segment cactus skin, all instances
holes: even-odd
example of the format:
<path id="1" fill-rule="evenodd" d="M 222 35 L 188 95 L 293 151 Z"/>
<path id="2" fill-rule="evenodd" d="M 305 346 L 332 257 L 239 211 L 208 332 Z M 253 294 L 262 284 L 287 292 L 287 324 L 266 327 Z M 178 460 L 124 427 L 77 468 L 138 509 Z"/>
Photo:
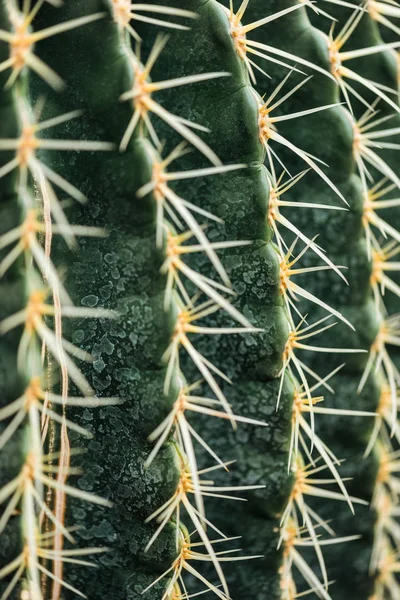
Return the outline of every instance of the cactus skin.
<path id="1" fill-rule="evenodd" d="M 131 103 L 118 100 L 136 82 L 128 36 L 113 21 L 111 0 L 69 0 L 60 7 L 45 3 L 33 21 L 39 29 L 104 10 L 103 18 L 39 43 L 35 54 L 61 76 L 68 91 L 55 92 L 33 74 L 18 89 L 32 106 L 46 94 L 42 120 L 82 108 L 82 117 L 57 127 L 57 139 L 98 140 L 114 143 L 114 150 L 70 156 L 58 151 L 40 151 L 41 160 L 88 196 L 88 205 L 68 207 L 68 217 L 75 226 L 107 227 L 108 237 L 79 238 L 78 252 L 67 250 L 62 239 L 52 241 L 52 262 L 67 268 L 63 283 L 77 306 L 118 310 L 115 319 L 88 317 L 65 321 L 63 335 L 95 358 L 90 365 L 81 367 L 96 397 L 119 397 L 124 403 L 92 410 L 69 406 L 67 417 L 93 434 L 89 440 L 72 431 L 68 437 L 73 448 L 86 448 L 85 455 L 71 455 L 71 466 L 82 468 L 82 474 L 67 478 L 82 492 L 94 492 L 113 504 L 112 508 L 87 502 L 83 497 L 67 498 L 66 524 L 77 526 L 78 547 L 107 547 L 110 551 L 94 555 L 97 573 L 83 565 L 64 564 L 65 581 L 92 597 L 140 599 L 144 590 L 174 563 L 177 556 L 175 522 L 172 517 L 149 550 L 145 549 L 158 524 L 144 521 L 176 492 L 182 475 L 180 438 L 173 430 L 149 467 L 145 463 L 152 448 L 147 438 L 168 415 L 182 390 L 182 380 L 192 384 L 200 374 L 183 350 L 166 393 L 165 382 L 169 375 L 164 355 L 176 331 L 179 308 L 175 295 L 166 310 L 164 296 L 168 278 L 162 267 L 170 249 L 168 235 L 176 233 L 170 222 L 161 247 L 157 247 L 157 194 L 140 195 L 139 190 L 154 177 L 154 166 L 161 158 L 146 127 L 137 127 L 123 154 L 117 150 L 132 115 Z M 208 502 L 206 516 L 229 536 L 241 536 L 245 555 L 263 555 L 256 560 L 227 566 L 225 571 L 233 600 L 244 597 L 279 600 L 296 597 L 290 582 L 282 573 L 282 563 L 290 549 L 289 543 L 277 548 L 282 513 L 294 493 L 295 473 L 288 469 L 293 403 L 300 386 L 292 370 L 285 373 L 280 394 L 281 373 L 291 325 L 282 292 L 281 254 L 268 223 L 271 173 L 258 129 L 258 107 L 255 92 L 270 92 L 282 81 L 282 67 L 268 66 L 272 82 L 259 75 L 255 89 L 234 46 L 227 14 L 214 0 L 175 1 L 174 8 L 195 11 L 199 15 L 187 31 L 175 31 L 150 73 L 154 81 L 216 71 L 232 75 L 160 92 L 160 101 L 165 109 L 210 129 L 202 138 L 225 165 L 247 165 L 240 169 L 208 178 L 198 176 L 193 182 L 177 181 L 173 187 L 184 199 L 224 220 L 207 228 L 207 237 L 214 242 L 252 241 L 251 245 L 224 248 L 219 254 L 236 294 L 231 303 L 256 330 L 239 334 L 193 336 L 197 350 L 232 380 L 219 386 L 235 413 L 268 422 L 268 428 L 242 423 L 238 432 L 229 430 L 229 420 L 190 417 L 193 426 L 224 460 L 237 459 L 231 473 L 216 472 L 216 485 L 253 486 L 261 483 L 265 488 L 244 490 L 246 506 L 221 507 L 221 499 Z M 333 263 L 348 266 L 348 287 L 330 270 L 301 275 L 295 281 L 355 324 L 355 334 L 343 322 L 320 338 L 323 345 L 349 349 L 369 348 L 377 333 L 380 321 L 370 297 L 370 266 L 362 227 L 363 205 L 362 189 L 354 168 L 351 124 L 342 107 L 336 107 L 278 126 L 279 131 L 303 148 L 330 164 L 329 177 L 349 203 L 349 211 L 287 210 L 290 221 L 311 238 L 317 232 Z M 351 572 L 342 574 L 342 545 L 323 550 L 330 577 L 339 580 L 323 598 L 342 599 L 351 593 L 361 600 L 373 595 L 374 579 L 368 573 L 376 515 L 366 507 L 358 505 L 355 519 L 344 502 L 325 501 L 315 505 L 321 518 L 335 517 L 335 532 L 340 535 L 363 533 L 345 552 Z M 373 425 L 372 419 L 317 415 L 317 433 L 340 458 L 350 458 L 340 470 L 341 477 L 358 476 L 347 486 L 350 493 L 370 501 L 377 475 L 377 451 L 364 461 L 362 455 Z M 310 28 L 304 8 L 280 19 L 275 30 L 273 25 L 257 28 L 251 35 L 279 47 L 287 36 L 288 50 L 327 69 L 326 51 L 317 32 Z M 326 392 L 324 405 L 372 411 L 379 405 L 380 381 L 372 374 L 357 397 L 357 386 L 367 360 L 364 354 L 346 354 L 346 368 L 332 379 L 337 399 Z M 338 100 L 335 84 L 318 73 L 282 105 L 285 113 L 309 108 L 310 96 L 318 107 Z M 15 362 L 20 332 L 13 331 L 1 340 L 4 407 L 21 394 L 27 382 L 7 375 L 18 371 Z M 339 205 L 337 194 L 313 171 L 287 192 L 287 199 Z M 1 317 L 7 317 L 26 303 L 25 270 L 15 267 L 3 277 Z M 0 486 L 20 471 L 29 433 L 23 427 L 1 452 Z M 4 233 L 22 220 L 14 173 L 0 181 L 0 198 L 4 207 Z M 1 137 L 18 137 L 19 124 L 13 89 L 0 97 Z M 19 517 L 14 516 L 1 536 L 0 568 L 20 551 Z M 251 0 L 245 18 L 251 22 L 298 3 Z M 182 582 L 167 594 L 165 578 L 146 591 L 144 598 L 182 600 Z M 322 376 L 336 366 L 337 356 L 304 353 L 305 359 Z M 203 252 L 188 256 L 187 263 L 195 272 L 215 279 L 215 271 Z M 139 21 L 135 29 L 143 39 L 142 56 L 148 56 L 159 28 Z M 176 161 L 180 171 L 209 167 L 208 160 L 195 150 Z M 156 134 L 165 142 L 163 157 L 182 139 L 165 124 L 155 119 Z M 237 327 L 232 311 L 220 311 L 203 320 L 211 328 Z M 305 164 L 284 149 L 279 155 L 292 174 L 302 171 Z M 319 594 L 326 594 L 320 582 L 320 566 L 312 549 L 306 559 L 315 566 Z M 316 321 L 327 313 L 313 302 L 305 309 Z M 190 539 L 191 520 L 184 514 L 179 534 Z M 45 597 L 59 598 L 60 591 L 48 581 L 44 583 Z M 196 453 L 200 466 L 208 467 L 211 459 L 204 449 Z M 322 262 L 308 251 L 303 262 L 308 267 Z M 201 570 L 214 583 L 214 566 Z M 64 589 L 61 598 L 73 598 L 74 590 Z M 0 28 L 6 28 L 6 15 L 0 14 Z M 210 396 L 213 392 L 203 386 L 200 394 Z M 102 39 L 102 52 L 92 52 Z M 353 434 L 342 435 L 343 426 Z M 189 294 L 197 290 L 189 283 Z M 19 598 L 20 586 L 12 594 Z M 300 577 L 299 592 L 305 588 Z"/>

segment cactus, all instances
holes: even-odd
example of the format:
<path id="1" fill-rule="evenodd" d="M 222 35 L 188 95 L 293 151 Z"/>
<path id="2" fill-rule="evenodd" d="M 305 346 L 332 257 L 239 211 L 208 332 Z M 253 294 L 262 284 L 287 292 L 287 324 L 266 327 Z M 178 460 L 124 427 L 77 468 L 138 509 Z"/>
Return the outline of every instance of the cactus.
<path id="1" fill-rule="evenodd" d="M 382 62 L 398 49 L 397 8 L 389 2 L 245 0 L 241 3 L 194 0 L 132 2 L 128 0 L 0 0 L 0 251 L 2 395 L 0 409 L 0 598 L 44 600 L 76 597 L 123 599 L 183 600 L 206 593 L 224 600 L 246 597 L 273 600 L 289 600 L 306 595 L 325 599 L 397 599 L 397 407 L 398 374 L 393 346 L 398 344 L 397 221 L 399 176 L 395 157 L 399 110 L 393 76 L 382 74 Z M 383 43 L 374 20 L 391 33 Z"/>

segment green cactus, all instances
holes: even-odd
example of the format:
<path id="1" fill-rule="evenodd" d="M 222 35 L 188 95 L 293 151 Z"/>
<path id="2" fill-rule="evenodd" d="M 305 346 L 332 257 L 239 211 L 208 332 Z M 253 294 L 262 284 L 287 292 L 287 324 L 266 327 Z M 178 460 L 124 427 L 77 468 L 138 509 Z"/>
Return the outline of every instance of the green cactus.
<path id="1" fill-rule="evenodd" d="M 0 286 L 1 290 L 0 517 L 0 599 L 57 600 L 83 595 L 89 598 L 182 600 L 206 593 L 222 599 L 292 600 L 305 595 L 325 599 L 396 600 L 397 534 L 397 386 L 400 380 L 391 347 L 398 345 L 397 222 L 399 178 L 395 154 L 399 107 L 395 96 L 396 76 L 382 64 L 399 46 L 396 28 L 397 7 L 387 2 L 246 0 L 241 3 L 194 0 L 133 2 L 128 0 L 0 0 Z M 391 32 L 384 44 L 372 19 Z M 389 315 L 384 315 L 381 294 L 385 288 Z M 332 15 L 338 22 L 332 34 Z"/>

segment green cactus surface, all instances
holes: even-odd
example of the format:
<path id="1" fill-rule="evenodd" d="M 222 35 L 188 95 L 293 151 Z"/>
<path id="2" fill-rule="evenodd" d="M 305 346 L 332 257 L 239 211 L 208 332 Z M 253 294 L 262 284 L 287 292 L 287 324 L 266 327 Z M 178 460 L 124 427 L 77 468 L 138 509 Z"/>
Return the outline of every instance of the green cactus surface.
<path id="1" fill-rule="evenodd" d="M 393 0 L 113 0 L 0 0 L 0 600 L 71 600 L 75 598 L 122 600 L 187 600 L 203 596 L 223 600 L 400 600 L 399 408 L 400 368 L 400 238 L 399 97 L 400 5 Z"/>

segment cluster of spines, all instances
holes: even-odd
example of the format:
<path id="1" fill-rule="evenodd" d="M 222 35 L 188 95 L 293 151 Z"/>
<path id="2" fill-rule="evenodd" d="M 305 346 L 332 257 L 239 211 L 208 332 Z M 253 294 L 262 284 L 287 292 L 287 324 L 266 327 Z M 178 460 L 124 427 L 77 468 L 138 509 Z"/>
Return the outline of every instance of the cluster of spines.
<path id="1" fill-rule="evenodd" d="M 395 279 L 400 266 L 396 260 L 399 246 L 399 233 L 395 226 L 388 223 L 384 216 L 392 216 L 399 204 L 397 196 L 400 182 L 397 171 L 386 160 L 382 153 L 396 152 L 400 147 L 396 139 L 400 132 L 399 126 L 389 126 L 396 114 L 381 105 L 379 97 L 354 124 L 354 153 L 363 186 L 364 202 L 364 213 L 363 220 L 372 268 L 370 281 L 375 301 L 376 310 L 381 320 L 380 330 L 370 349 L 368 362 L 359 387 L 360 392 L 370 372 L 374 371 L 379 376 L 381 392 L 375 424 L 366 452 L 367 456 L 375 447 L 379 460 L 379 468 L 372 505 L 378 515 L 370 567 L 370 572 L 376 579 L 375 599 L 381 600 L 386 597 L 397 598 L 400 589 L 397 577 L 399 537 L 398 530 L 397 455 L 399 433 L 398 414 L 398 388 L 400 379 L 395 360 L 396 348 L 400 346 L 398 314 L 388 314 L 388 306 L 393 310 L 394 302 L 386 303 L 387 291 L 400 298 L 400 290 Z M 399 8 L 395 3 L 369 1 L 353 8 L 360 13 L 367 12 L 370 19 L 389 29 L 397 38 L 399 31 L 395 21 L 400 15 Z M 388 91 L 396 96 L 398 92 L 395 78 L 392 87 Z"/>
<path id="2" fill-rule="evenodd" d="M 373 252 L 374 264 L 373 273 L 371 279 L 371 283 L 374 291 L 377 304 L 379 303 L 378 298 L 378 293 L 386 287 L 397 293 L 397 285 L 390 278 L 387 274 L 388 271 L 397 271 L 396 263 L 389 264 L 385 262 L 397 254 L 397 249 L 396 238 L 399 232 L 381 219 L 382 226 L 377 225 L 378 215 L 372 210 L 371 201 L 368 206 L 369 210 L 365 209 L 364 218 L 364 225 L 369 234 L 367 237 L 368 242 L 369 254 Z M 370 127 L 365 128 L 365 144 L 360 143 L 360 136 L 355 137 L 354 151 L 361 177 L 364 183 L 369 174 L 368 168 L 365 167 L 365 161 L 372 165 L 385 176 L 392 181 L 396 181 L 397 176 L 393 171 L 379 156 L 373 149 L 379 146 L 380 142 L 373 142 L 374 139 L 380 140 L 398 133 L 397 129 L 391 129 L 373 132 L 370 140 L 368 140 Z M 376 240 L 371 232 L 370 226 L 372 222 L 381 229 L 385 228 L 385 233 L 394 236 L 394 241 L 385 246 L 383 252 L 376 244 Z M 376 186 L 368 196 L 369 200 L 376 194 L 373 200 L 377 200 L 376 209 L 385 208 L 398 205 L 396 200 L 386 201 L 382 199 L 382 206 L 379 201 L 387 189 L 384 190 L 382 194 L 378 193 L 384 188 L 388 188 L 386 180 Z M 359 19 L 360 10 L 357 12 L 346 26 L 344 32 L 347 36 L 342 41 L 342 45 L 347 41 Z M 389 48 L 383 46 L 371 48 L 358 52 L 356 51 L 343 58 L 355 58 L 359 55 L 364 56 Z M 368 105 L 366 114 L 362 118 L 362 124 L 366 124 L 374 115 L 370 116 L 375 110 Z M 342 76 L 348 76 L 348 71 L 344 72 L 332 72 L 336 77 L 341 88 L 343 87 Z M 385 326 L 386 338 L 387 340 L 391 339 L 392 343 L 396 344 L 395 336 L 395 331 L 386 332 L 388 326 Z M 388 356 L 386 361 L 392 374 L 392 381 L 395 374 L 393 365 Z M 381 94 L 377 92 L 378 100 L 389 100 L 388 104 L 393 108 L 393 102 Z M 360 392 L 369 372 L 370 365 L 368 363 L 365 376 L 360 384 Z M 381 146 L 394 149 L 397 145 L 384 141 Z M 299 474 L 300 480 L 304 480 L 304 476 L 300 467 Z M 307 299 L 312 302 L 316 300 L 309 293 Z M 351 106 L 347 93 L 345 94 L 350 110 Z M 380 119 L 375 123 L 378 125 L 387 119 Z M 379 91 L 381 86 L 372 86 Z M 329 37 L 330 43 L 333 43 L 333 38 Z M 354 80 L 360 80 L 357 75 Z M 361 82 L 364 86 L 367 81 Z M 370 250 L 373 244 L 374 250 Z M 395 318 L 392 325 L 395 326 Z M 328 414 L 329 409 L 325 409 Z M 398 110 L 395 105 L 394 108 Z"/>
<path id="3" fill-rule="evenodd" d="M 19 472 L 0 491 L 3 509 L 0 525 L 1 533 L 18 514 L 21 525 L 21 553 L 0 570 L 0 579 L 9 578 L 0 598 L 6 600 L 18 585 L 31 600 L 42 599 L 42 582 L 47 579 L 52 588 L 53 597 L 58 597 L 62 586 L 76 592 L 63 578 L 63 563 L 73 562 L 92 565 L 81 557 L 106 550 L 101 548 L 64 550 L 63 538 L 73 542 L 72 533 L 64 523 L 66 496 L 73 496 L 109 507 L 109 501 L 70 486 L 67 481 L 73 470 L 69 467 L 71 452 L 68 431 L 73 430 L 88 436 L 85 430 L 68 419 L 66 405 L 92 407 L 119 403 L 115 398 L 96 398 L 89 383 L 75 363 L 75 359 L 91 361 L 91 357 L 63 337 L 63 318 L 114 318 L 112 311 L 74 307 L 52 259 L 52 237 L 56 234 L 62 236 L 69 247 L 75 248 L 77 236 L 104 236 L 103 229 L 70 226 L 57 195 L 57 189 L 80 202 L 85 200 L 83 194 L 49 167 L 39 155 L 41 151 L 61 150 L 110 151 L 110 143 L 42 138 L 43 132 L 79 116 L 79 110 L 41 122 L 42 103 L 31 105 L 28 89 L 29 72 L 33 71 L 55 90 L 63 87 L 60 78 L 35 55 L 35 44 L 46 38 L 83 26 L 102 17 L 100 13 L 32 33 L 35 17 L 43 3 L 26 1 L 21 8 L 12 0 L 3 3 L 0 39 L 9 57 L 1 63 L 2 83 L 14 107 L 15 121 L 15 138 L 0 138 L 0 151 L 3 156 L 15 155 L 10 161 L 2 161 L 0 180 L 12 178 L 15 196 L 14 210 L 19 216 L 18 226 L 3 233 L 0 244 L 3 255 L 0 268 L 1 276 L 20 280 L 25 293 L 20 299 L 19 311 L 1 321 L 1 335 L 21 333 L 16 360 L 18 375 L 25 389 L 20 397 L 0 408 L 0 420 L 5 423 L 0 438 L 0 447 L 5 458 L 7 449 L 16 435 L 23 433 L 24 442 L 23 457 Z M 69 392 L 71 381 L 84 397 L 72 397 Z M 52 392 L 56 386 L 60 393 Z"/>
<path id="4" fill-rule="evenodd" d="M 396 281 L 399 265 L 396 259 L 399 246 L 399 236 L 395 217 L 390 224 L 386 221 L 395 216 L 399 205 L 397 197 L 400 183 L 396 167 L 396 152 L 400 147 L 397 141 L 400 131 L 397 114 L 381 104 L 379 97 L 364 113 L 355 126 L 354 152 L 363 186 L 364 200 L 364 221 L 372 269 L 370 281 L 375 301 L 376 310 L 381 320 L 380 329 L 370 349 L 369 358 L 359 390 L 363 387 L 368 373 L 374 371 L 379 378 L 381 391 L 375 424 L 366 452 L 367 456 L 374 448 L 380 461 L 372 504 L 377 516 L 374 544 L 371 557 L 370 572 L 375 578 L 375 599 L 382 600 L 387 597 L 395 599 L 400 592 L 397 575 L 399 542 L 397 517 L 399 504 L 397 475 L 398 429 L 398 389 L 400 378 L 396 361 L 396 351 L 400 344 L 399 318 L 396 308 L 400 290 Z M 369 1 L 361 4 L 361 8 L 369 14 L 363 17 L 390 30 L 396 40 L 400 32 L 395 21 L 400 15 L 397 3 Z M 378 27 L 372 26 L 373 36 L 365 38 L 365 45 L 379 43 Z M 396 77 L 391 77 L 392 85 L 389 89 L 395 100 L 398 94 Z"/>
<path id="5" fill-rule="evenodd" d="M 371 269 L 370 286 L 380 327 L 370 348 L 367 362 L 358 387 L 359 394 L 371 375 L 377 376 L 381 391 L 374 428 L 371 433 L 365 455 L 369 456 L 374 449 L 379 459 L 380 465 L 371 506 L 377 513 L 377 521 L 369 574 L 376 578 L 374 599 L 397 598 L 399 593 L 397 577 L 398 527 L 396 519 L 398 515 L 398 496 L 396 490 L 398 427 L 398 396 L 399 374 L 394 360 L 395 350 L 399 345 L 398 314 L 388 316 L 385 292 L 389 291 L 397 298 L 400 291 L 395 278 L 400 266 L 396 259 L 398 252 L 399 232 L 388 218 L 399 205 L 396 192 L 399 188 L 399 177 L 395 169 L 381 156 L 382 152 L 398 151 L 399 144 L 392 140 L 400 133 L 399 126 L 384 127 L 398 112 L 396 81 L 389 87 L 378 81 L 369 87 L 369 91 L 364 95 L 363 88 L 368 80 L 355 71 L 354 80 L 360 85 L 353 91 L 358 103 L 357 108 L 358 118 L 354 116 L 352 108 L 345 90 L 341 88 L 349 109 L 348 116 L 353 128 L 353 154 L 362 186 L 363 198 L 363 212 L 362 219 Z M 369 1 L 354 3 L 337 0 L 327 1 L 354 10 L 342 28 L 348 41 L 362 19 L 375 21 L 398 35 L 398 29 L 394 20 L 400 16 L 397 3 Z M 368 56 L 398 48 L 398 41 L 384 45 L 377 35 L 375 40 L 367 39 L 364 47 L 359 50 L 350 50 L 349 57 L 363 62 L 367 72 Z M 394 97 L 389 103 L 388 95 Z"/>
<path id="6" fill-rule="evenodd" d="M 342 195 L 317 164 L 318 160 L 297 147 L 277 132 L 273 123 L 297 118 L 336 106 L 331 105 L 280 116 L 275 119 L 271 118 L 270 111 L 282 104 L 305 83 L 306 79 L 285 94 L 281 100 L 276 99 L 290 76 L 290 72 L 273 92 L 268 100 L 259 98 L 259 116 L 260 137 L 266 149 L 271 176 L 270 208 L 268 220 L 274 231 L 280 266 L 281 290 L 286 306 L 290 333 L 283 356 L 281 380 L 288 369 L 295 382 L 298 377 L 301 383 L 296 385 L 293 407 L 292 435 L 290 443 L 289 469 L 294 473 L 294 484 L 287 506 L 282 516 L 279 546 L 283 546 L 284 561 L 281 574 L 282 599 L 295 598 L 297 594 L 293 567 L 299 570 L 309 589 L 320 597 L 328 598 L 328 576 L 325 568 L 322 550 L 324 544 L 339 543 L 351 540 L 355 537 L 320 539 L 321 531 L 333 537 L 334 531 L 307 504 L 306 495 L 347 501 L 352 509 L 352 503 L 361 501 L 349 497 L 337 469 L 340 462 L 316 434 L 314 430 L 314 421 L 317 414 L 341 414 L 372 417 L 371 413 L 359 411 L 340 411 L 319 406 L 324 397 L 312 394 L 320 387 L 330 388 L 328 381 L 335 372 L 322 379 L 295 355 L 297 349 L 314 351 L 347 353 L 355 350 L 325 348 L 310 346 L 307 340 L 333 326 L 328 320 L 332 315 L 352 326 L 342 315 L 290 279 L 295 276 L 323 269 L 333 269 L 343 278 L 340 267 L 335 266 L 315 242 L 307 237 L 279 211 L 279 207 L 326 209 L 341 209 L 337 207 L 286 201 L 281 196 L 297 183 L 307 172 L 283 180 L 286 169 L 279 156 L 270 145 L 270 140 L 281 144 L 296 154 L 312 169 L 343 199 Z M 325 318 L 310 325 L 300 313 L 297 302 L 302 297 L 326 310 L 328 314 Z M 320 582 L 301 555 L 301 547 L 314 547 L 324 581 Z M 314 251 L 324 262 L 324 266 L 307 268 L 295 268 L 296 263 L 308 249 Z M 254 45 L 267 51 L 267 47 L 259 42 L 251 43 L 245 38 L 245 33 L 252 30 L 252 26 L 243 26 L 241 49 L 249 50 Z M 286 246 L 282 227 L 295 234 L 296 240 L 290 247 Z M 338 484 L 340 492 L 331 491 L 321 486 L 333 483 Z M 330 470 L 332 479 L 321 479 L 315 474 Z M 296 257 L 294 250 L 299 238 L 305 246 Z M 278 179 L 275 173 L 277 167 L 284 169 L 282 176 Z M 233 26 L 237 32 L 240 27 L 232 13 Z M 298 65 L 312 66 L 307 61 L 301 58 Z M 282 16 L 296 9 L 295 6 L 284 11 Z M 242 19 L 246 10 L 238 9 Z M 319 459 L 311 454 L 314 447 Z M 315 380 L 314 384 L 307 383 L 310 377 Z M 287 52 L 281 51 L 280 56 L 288 56 Z"/>

